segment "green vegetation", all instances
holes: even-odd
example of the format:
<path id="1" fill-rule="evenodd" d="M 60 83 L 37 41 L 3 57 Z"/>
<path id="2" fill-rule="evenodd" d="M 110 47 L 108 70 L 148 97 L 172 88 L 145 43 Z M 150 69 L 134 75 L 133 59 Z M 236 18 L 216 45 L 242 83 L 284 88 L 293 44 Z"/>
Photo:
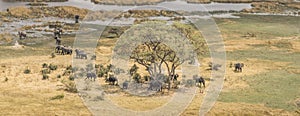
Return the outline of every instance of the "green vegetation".
<path id="1" fill-rule="evenodd" d="M 197 28 L 193 25 L 187 24 L 183 24 L 179 22 L 175 22 L 174 25 L 174 27 L 178 29 L 186 38 L 188 38 L 192 45 L 193 45 L 194 49 L 194 50 L 197 54 L 199 59 L 206 57 L 210 56 L 209 55 L 209 52 L 208 47 L 206 43 L 206 41 L 202 36 L 199 30 L 197 30 Z"/>
<path id="2" fill-rule="evenodd" d="M 50 70 L 48 69 L 44 69 L 40 71 L 42 72 L 40 73 L 45 74 L 50 74 Z"/>
<path id="3" fill-rule="evenodd" d="M 42 66 L 42 68 L 47 68 L 48 66 L 48 64 L 47 63 L 43 63 Z"/>
<path id="4" fill-rule="evenodd" d="M 30 74 L 31 70 L 27 68 L 27 69 L 24 70 L 24 74 Z"/>
<path id="5" fill-rule="evenodd" d="M 7 82 L 8 80 L 8 78 L 6 76 L 4 82 Z"/>
<path id="6" fill-rule="evenodd" d="M 245 76 L 237 77 L 245 81 L 250 86 L 242 89 L 237 88 L 233 90 L 222 92 L 219 98 L 219 101 L 224 102 L 239 103 L 262 104 L 265 106 L 272 108 L 277 108 L 295 112 L 297 109 L 294 102 L 300 95 L 299 86 L 300 88 L 300 81 L 299 74 L 295 73 L 289 70 L 300 68 L 300 62 L 297 62 L 300 56 L 299 52 L 291 52 L 293 40 L 288 40 L 284 39 L 273 41 L 268 41 L 272 39 L 277 39 L 281 37 L 295 37 L 299 36 L 300 17 L 278 16 L 269 16 L 247 15 L 237 15 L 242 18 L 236 19 L 215 19 L 223 35 L 226 35 L 225 40 L 235 40 L 242 39 L 245 34 L 250 33 L 256 34 L 254 39 L 265 40 L 265 43 L 250 45 L 251 49 L 244 49 L 232 51 L 228 51 L 226 55 L 228 60 L 237 61 L 242 61 L 247 64 L 247 59 L 252 58 L 260 60 L 268 60 L 274 62 L 284 62 L 291 63 L 286 66 L 278 67 L 267 72 L 257 74 L 249 76 Z M 263 66 L 256 69 L 267 68 Z M 278 49 L 271 49 L 271 47 L 276 48 Z"/>
<path id="7" fill-rule="evenodd" d="M 262 103 L 267 106 L 273 108 L 277 108 L 289 110 L 295 110 L 297 109 L 293 102 L 300 94 L 299 88 L 300 86 L 300 80 L 299 75 L 295 74 L 292 74 L 282 70 L 274 70 L 274 71 L 251 76 L 241 77 L 246 80 L 247 83 L 249 83 L 250 87 L 246 89 L 228 92 L 223 92 L 220 96 L 219 101 L 226 102 L 244 102 L 249 103 L 260 104 Z"/>
<path id="8" fill-rule="evenodd" d="M 73 75 L 70 75 L 69 78 L 70 81 L 74 81 L 74 79 L 75 79 Z"/>
<path id="9" fill-rule="evenodd" d="M 50 77 L 46 74 L 43 74 L 42 80 L 50 79 L 48 78 Z"/>
<path id="10" fill-rule="evenodd" d="M 230 19 L 216 18 L 215 20 L 217 23 L 223 35 L 233 35 L 229 37 L 231 38 L 225 38 L 228 39 L 241 39 L 242 37 L 243 36 L 249 32 L 250 33 L 254 33 L 258 39 L 274 39 L 277 37 L 282 37 L 299 36 L 299 31 L 300 21 L 299 23 L 300 18 L 298 17 L 286 16 L 269 16 L 249 15 L 236 15 L 242 17 L 240 18 Z"/>
<path id="11" fill-rule="evenodd" d="M 48 68 L 51 70 L 56 70 L 57 69 L 57 65 L 50 64 Z"/>
<path id="12" fill-rule="evenodd" d="M 51 58 L 55 58 L 56 57 L 55 53 L 51 53 Z"/>
<path id="13" fill-rule="evenodd" d="M 64 97 L 63 93 L 62 95 L 57 95 L 53 97 L 50 98 L 50 100 L 59 100 L 64 98 Z"/>
<path id="14" fill-rule="evenodd" d="M 66 89 L 65 90 L 72 93 L 77 93 L 78 92 L 76 86 L 75 82 L 71 81 L 66 81 L 62 80 L 61 82 L 65 85 Z"/>

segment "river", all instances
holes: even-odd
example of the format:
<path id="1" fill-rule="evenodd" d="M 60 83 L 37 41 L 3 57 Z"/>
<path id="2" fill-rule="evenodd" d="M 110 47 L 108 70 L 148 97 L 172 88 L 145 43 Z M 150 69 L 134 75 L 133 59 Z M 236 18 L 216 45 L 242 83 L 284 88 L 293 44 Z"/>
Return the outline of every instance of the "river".
<path id="1" fill-rule="evenodd" d="M 239 4 L 231 3 L 218 3 L 202 4 L 188 3 L 185 1 L 178 0 L 176 1 L 172 1 L 159 3 L 156 5 L 144 5 L 142 6 L 155 7 L 165 7 L 170 8 L 173 10 L 178 9 L 176 10 L 191 11 L 231 11 L 229 10 L 235 11 L 239 11 L 246 8 L 251 8 L 251 4 L 249 3 L 237 3 Z M 91 10 L 125 10 L 133 8 L 138 6 L 127 6 L 113 5 L 109 5 L 95 4 L 90 1 L 86 0 L 70 0 L 66 2 L 52 2 L 46 3 L 50 6 L 73 6 L 81 8 L 85 8 Z M 29 2 L 9 2 L 1 0 L 0 1 L 0 10 L 4 10 L 11 7 L 20 6 L 27 6 L 25 5 Z"/>

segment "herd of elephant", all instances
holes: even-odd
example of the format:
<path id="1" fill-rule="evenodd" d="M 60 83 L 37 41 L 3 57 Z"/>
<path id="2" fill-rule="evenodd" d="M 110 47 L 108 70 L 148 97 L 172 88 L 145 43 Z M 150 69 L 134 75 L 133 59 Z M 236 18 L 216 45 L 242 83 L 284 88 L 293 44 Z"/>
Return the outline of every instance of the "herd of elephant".
<path id="1" fill-rule="evenodd" d="M 148 90 L 155 91 L 162 91 L 163 88 L 166 87 L 166 82 L 162 80 L 156 80 L 152 78 L 151 77 L 151 81 L 150 79 Z M 118 79 L 114 76 L 107 76 L 109 77 L 105 78 L 105 82 L 108 83 L 110 84 L 108 85 L 118 85 Z M 196 85 L 198 85 L 200 88 L 203 87 L 201 86 L 202 84 L 205 89 L 205 79 L 202 77 L 194 77 L 193 79 Z M 85 81 L 86 79 L 90 79 L 94 81 L 95 81 L 97 77 L 96 73 L 90 72 L 89 71 L 86 75 Z M 128 81 L 124 81 L 122 84 L 122 89 L 128 89 L 128 86 L 129 88 L 130 82 Z M 176 81 L 179 76 L 178 74 L 174 75 L 171 75 L 172 79 L 176 79 Z"/>
<path id="2" fill-rule="evenodd" d="M 163 81 L 158 80 L 156 79 L 150 78 L 150 80 L 148 90 L 157 91 L 162 91 L 162 89 L 166 86 L 167 82 L 163 80 Z M 206 85 L 205 80 L 202 76 L 194 76 L 191 83 L 193 83 L 197 86 L 201 88 L 202 88 L 203 85 L 204 89 Z M 114 76 L 110 76 L 105 79 L 105 82 L 109 83 L 111 85 L 118 85 L 118 79 Z M 242 67 L 243 69 L 244 65 L 243 63 L 237 63 L 235 64 L 234 65 L 234 71 L 237 72 L 242 72 Z M 88 76 L 84 79 L 90 79 L 88 78 L 95 80 L 97 77 L 95 73 L 91 72 L 90 72 L 85 76 Z M 130 87 L 130 82 L 128 81 L 126 81 L 122 83 L 122 89 L 128 89 L 129 85 Z M 171 75 L 172 78 L 170 79 L 174 81 L 175 79 L 177 82 L 177 78 L 180 76 L 177 74 L 173 75 Z"/>
<path id="3" fill-rule="evenodd" d="M 54 31 L 54 38 L 56 41 L 55 53 L 57 53 L 61 55 L 72 55 L 73 51 L 74 50 L 70 47 L 71 46 L 67 47 L 63 45 L 61 45 L 61 35 L 63 32 L 61 28 L 55 28 Z M 87 53 L 85 51 L 76 49 L 75 52 L 76 54 L 76 58 L 85 59 L 87 59 Z"/>

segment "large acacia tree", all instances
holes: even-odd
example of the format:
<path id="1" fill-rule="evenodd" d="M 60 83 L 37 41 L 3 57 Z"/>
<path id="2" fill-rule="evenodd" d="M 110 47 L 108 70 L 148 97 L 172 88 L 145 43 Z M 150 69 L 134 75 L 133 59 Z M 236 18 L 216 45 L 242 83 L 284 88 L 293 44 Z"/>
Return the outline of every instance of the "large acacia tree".
<path id="1" fill-rule="evenodd" d="M 159 75 L 162 75 L 164 68 L 167 70 L 167 74 L 168 78 L 176 73 L 176 68 L 187 61 L 191 62 L 195 60 L 196 55 L 193 53 L 193 49 L 189 43 L 188 39 L 185 38 L 180 31 L 179 31 L 174 27 L 163 22 L 153 21 L 148 21 L 150 22 L 145 22 L 141 24 L 134 26 L 122 35 L 113 52 L 118 55 L 116 55 L 117 59 L 122 59 L 128 57 L 133 60 L 137 63 L 143 65 L 146 69 L 151 77 L 155 78 Z"/>
<path id="2" fill-rule="evenodd" d="M 183 63 L 184 63 L 185 60 L 181 59 L 177 56 L 175 51 L 174 51 L 169 47 L 165 44 L 160 42 L 149 39 L 149 42 L 146 42 L 140 45 L 133 51 L 131 56 L 129 57 L 132 59 L 136 62 L 144 66 L 150 75 L 153 77 L 159 74 L 162 74 L 163 68 L 164 65 L 167 68 L 168 76 L 174 75 L 176 70 L 175 69 Z"/>

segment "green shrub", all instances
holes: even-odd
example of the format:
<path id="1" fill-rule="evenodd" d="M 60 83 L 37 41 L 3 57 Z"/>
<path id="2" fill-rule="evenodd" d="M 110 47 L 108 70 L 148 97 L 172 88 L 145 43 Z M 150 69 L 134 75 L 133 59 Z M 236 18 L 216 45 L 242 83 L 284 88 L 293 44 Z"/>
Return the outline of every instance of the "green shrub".
<path id="1" fill-rule="evenodd" d="M 64 97 L 63 93 L 62 95 L 57 95 L 53 97 L 50 98 L 50 100 L 57 100 L 65 98 Z"/>
<path id="2" fill-rule="evenodd" d="M 76 67 L 74 67 L 71 69 L 73 73 L 79 70 L 78 69 L 77 67 Z"/>
<path id="3" fill-rule="evenodd" d="M 61 78 L 61 75 L 57 75 L 57 78 Z"/>
<path id="4" fill-rule="evenodd" d="M 48 64 L 47 63 L 43 63 L 42 66 L 43 68 L 47 68 L 48 66 Z"/>
<path id="5" fill-rule="evenodd" d="M 83 77 L 87 75 L 85 73 L 81 72 L 82 73 L 76 73 L 78 74 L 75 76 L 79 77 Z"/>
<path id="6" fill-rule="evenodd" d="M 96 63 L 95 68 L 103 68 L 103 65 L 101 64 L 97 64 Z"/>
<path id="7" fill-rule="evenodd" d="M 96 55 L 93 55 L 91 59 L 92 60 L 96 60 Z"/>
<path id="8" fill-rule="evenodd" d="M 72 66 L 70 65 L 65 69 L 68 70 L 72 70 Z"/>
<path id="9" fill-rule="evenodd" d="M 121 74 L 119 73 L 124 73 L 125 71 L 123 69 L 119 68 L 115 68 L 114 73 L 117 75 Z"/>
<path id="10" fill-rule="evenodd" d="M 105 71 L 99 70 L 101 71 L 97 71 L 98 77 L 103 77 L 105 73 L 103 72 Z"/>
<path id="11" fill-rule="evenodd" d="M 4 82 L 7 82 L 8 80 L 8 78 L 6 76 Z"/>
<path id="12" fill-rule="evenodd" d="M 107 68 L 105 68 L 109 71 L 113 69 L 115 67 L 111 64 L 107 65 Z"/>
<path id="13" fill-rule="evenodd" d="M 65 70 L 63 74 L 63 76 L 67 76 L 71 74 L 73 72 L 70 70 Z"/>
<path id="14" fill-rule="evenodd" d="M 25 71 L 24 69 L 24 74 L 28 74 L 32 71 L 28 69 L 27 69 Z"/>
<path id="15" fill-rule="evenodd" d="M 40 71 L 42 72 L 40 73 L 45 74 L 50 74 L 50 70 L 48 69 L 44 69 Z"/>
<path id="16" fill-rule="evenodd" d="M 76 86 L 77 85 L 73 82 L 69 82 L 63 81 L 61 82 L 65 85 L 66 89 L 65 90 L 69 92 L 76 93 L 78 92 Z"/>
<path id="17" fill-rule="evenodd" d="M 86 70 L 84 68 L 80 68 L 80 71 L 83 72 Z"/>
<path id="18" fill-rule="evenodd" d="M 69 78 L 69 80 L 74 81 L 75 77 L 74 79 L 74 76 L 70 75 Z"/>
<path id="19" fill-rule="evenodd" d="M 51 53 L 51 58 L 55 58 L 56 57 L 55 53 Z"/>
<path id="20" fill-rule="evenodd" d="M 86 66 L 86 71 L 90 71 L 94 69 L 94 68 L 93 64 L 89 64 L 87 65 Z"/>
<path id="21" fill-rule="evenodd" d="M 50 79 L 49 78 L 49 76 L 45 74 L 44 73 L 42 80 Z"/>
<path id="22" fill-rule="evenodd" d="M 57 65 L 50 64 L 48 68 L 51 70 L 56 70 L 57 69 Z"/>

